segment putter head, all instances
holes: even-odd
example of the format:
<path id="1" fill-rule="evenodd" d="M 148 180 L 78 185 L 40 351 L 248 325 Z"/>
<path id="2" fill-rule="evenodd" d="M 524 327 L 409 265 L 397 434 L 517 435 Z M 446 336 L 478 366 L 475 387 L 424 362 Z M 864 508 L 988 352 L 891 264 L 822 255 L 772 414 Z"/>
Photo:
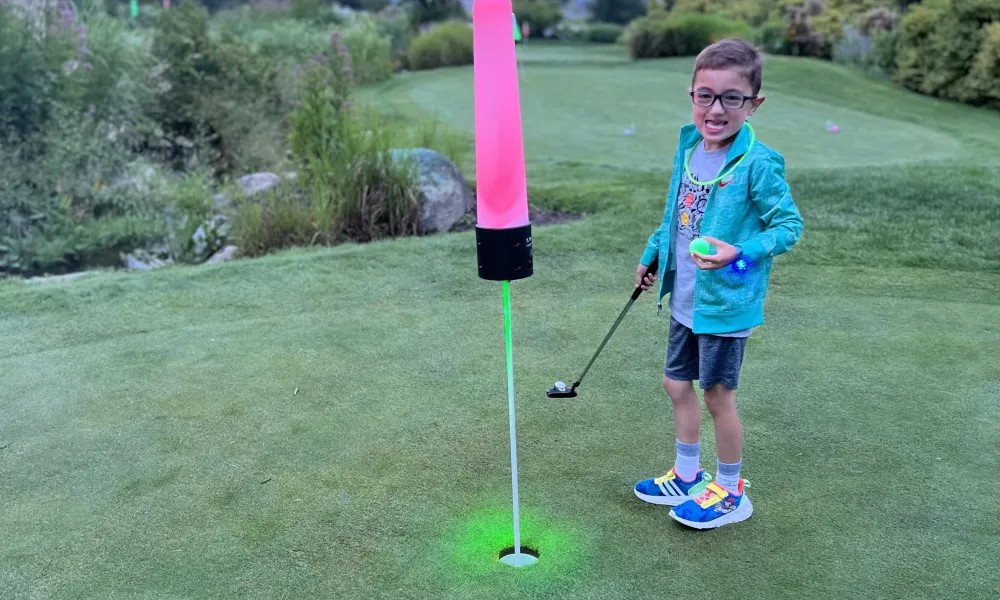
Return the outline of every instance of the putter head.
<path id="1" fill-rule="evenodd" d="M 564 382 L 556 382 L 556 384 L 546 392 L 549 398 L 572 398 L 577 396 L 576 389 L 578 384 L 574 383 L 573 386 L 568 388 Z"/>

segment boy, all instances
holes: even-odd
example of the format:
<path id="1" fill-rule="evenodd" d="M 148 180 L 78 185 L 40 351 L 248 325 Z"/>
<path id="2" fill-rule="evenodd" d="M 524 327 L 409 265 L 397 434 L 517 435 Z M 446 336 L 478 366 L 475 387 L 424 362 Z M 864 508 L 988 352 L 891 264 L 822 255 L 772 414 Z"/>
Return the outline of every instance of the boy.
<path id="1" fill-rule="evenodd" d="M 636 285 L 648 290 L 659 277 L 658 307 L 669 292 L 671 317 L 663 385 L 674 406 L 676 433 L 676 462 L 666 475 L 637 483 L 634 493 L 644 501 L 674 507 L 669 514 L 682 524 L 702 530 L 748 519 L 753 511 L 740 476 L 742 460 L 742 426 L 734 405 L 747 335 L 764 320 L 762 311 L 773 257 L 789 250 L 801 236 L 802 220 L 784 179 L 784 160 L 778 153 L 756 140 L 747 118 L 761 106 L 761 58 L 752 46 L 739 39 L 724 39 L 704 49 L 696 59 L 692 83 L 693 123 L 682 128 L 664 215 L 659 228 L 651 235 L 637 270 Z M 692 381 L 697 379 L 715 426 L 718 473 L 715 482 L 699 464 L 701 409 Z M 701 237 L 715 249 L 704 254 L 689 250 L 691 240 Z M 659 258 L 659 273 L 646 273 L 654 258 Z"/>

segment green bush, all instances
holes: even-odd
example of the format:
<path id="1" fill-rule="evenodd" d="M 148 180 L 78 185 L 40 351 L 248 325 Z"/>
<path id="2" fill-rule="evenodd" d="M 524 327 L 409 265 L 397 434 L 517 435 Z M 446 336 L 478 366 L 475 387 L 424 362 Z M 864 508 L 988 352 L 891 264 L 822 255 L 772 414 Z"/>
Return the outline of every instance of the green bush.
<path id="1" fill-rule="evenodd" d="M 273 144 L 268 142 L 268 134 L 278 132 L 278 120 L 283 109 L 277 77 L 278 71 L 275 61 L 227 31 L 216 37 L 209 34 L 207 11 L 193 0 L 182 0 L 177 6 L 161 13 L 152 47 L 152 54 L 164 62 L 157 70 L 157 84 L 164 92 L 150 112 L 158 127 L 160 155 L 176 167 L 189 168 L 201 161 L 211 163 L 219 174 L 251 170 L 273 164 L 275 157 Z M 260 136 L 261 126 L 272 129 Z"/>
<path id="2" fill-rule="evenodd" d="M 31 28 L 12 5 L 0 5 L 0 252 L 0 273 L 23 275 L 71 271 L 87 264 L 108 265 L 119 263 L 118 253 L 158 239 L 164 233 L 155 202 L 147 186 L 123 184 L 135 149 L 141 147 L 145 109 L 155 101 L 154 92 L 145 85 L 144 72 L 149 65 L 143 55 L 141 37 L 127 34 L 121 24 L 98 12 L 85 21 L 63 6 L 50 17 L 47 28 Z"/>
<path id="3" fill-rule="evenodd" d="M 786 55 L 791 53 L 791 47 L 789 29 L 789 24 L 782 18 L 775 16 L 763 23 L 757 30 L 754 39 L 755 43 L 766 52 L 773 54 L 779 54 Z"/>
<path id="4" fill-rule="evenodd" d="M 660 20 L 652 20 L 645 18 L 635 20 L 625 29 L 624 40 L 632 59 L 641 59 L 682 56 L 693 56 L 712 43 L 728 37 L 738 37 L 750 40 L 753 33 L 747 24 L 712 15 L 700 14 L 683 14 Z"/>
<path id="5" fill-rule="evenodd" d="M 414 26 L 419 26 L 430 23 L 447 21 L 453 19 L 465 19 L 469 17 L 461 0 L 404 0 L 409 7 L 410 22 Z"/>
<path id="6" fill-rule="evenodd" d="M 615 43 L 623 36 L 625 29 L 623 26 L 613 23 L 591 23 L 584 30 L 584 37 L 588 42 L 612 44 Z"/>
<path id="7" fill-rule="evenodd" d="M 360 85 L 383 81 L 389 78 L 392 72 L 391 40 L 380 33 L 378 23 L 369 16 L 364 16 L 342 34 L 342 38 L 350 53 L 350 66 L 353 76 L 353 82 Z"/>
<path id="8" fill-rule="evenodd" d="M 158 203 L 148 185 L 130 180 L 127 170 L 129 160 L 127 134 L 120 126 L 56 106 L 45 129 L 30 140 L 10 140 L 0 148 L 0 273 L 29 276 L 45 273 L 69 272 L 87 265 L 120 265 L 119 253 L 157 241 L 165 234 Z"/>
<path id="9" fill-rule="evenodd" d="M 409 54 L 409 65 L 412 70 L 419 70 L 462 65 L 468 65 L 473 63 L 473 48 L 472 29 L 464 22 L 454 21 L 438 25 L 426 33 L 416 38 L 411 44 Z"/>
<path id="10" fill-rule="evenodd" d="M 389 151 L 395 134 L 392 128 L 374 114 L 353 107 L 350 101 L 351 83 L 348 47 L 335 36 L 331 52 L 308 62 L 303 72 L 299 105 L 291 117 L 290 144 L 302 190 L 279 189 L 265 205 L 249 203 L 240 208 L 235 223 L 235 230 L 242 252 L 252 256 L 291 245 L 334 244 L 346 239 L 362 242 L 382 238 L 416 233 L 419 206 L 413 191 L 413 174 L 405 160 L 394 160 Z"/>
<path id="11" fill-rule="evenodd" d="M 512 5 L 519 25 L 530 24 L 530 37 L 541 37 L 546 29 L 558 25 L 562 18 L 562 12 L 559 0 L 513 0 Z"/>
<path id="12" fill-rule="evenodd" d="M 380 12 L 376 17 L 376 23 L 380 35 L 390 40 L 390 55 L 397 68 L 407 66 L 408 53 L 413 33 L 411 28 L 408 14 L 397 6 L 391 6 Z"/>
<path id="13" fill-rule="evenodd" d="M 992 0 L 926 0 L 910 11 L 901 21 L 896 46 L 896 72 L 894 78 L 897 82 L 915 91 L 975 105 L 998 106 L 998 87 L 1000 83 L 1000 60 L 997 55 L 998 36 L 996 23 L 1000 22 L 1000 6 Z"/>

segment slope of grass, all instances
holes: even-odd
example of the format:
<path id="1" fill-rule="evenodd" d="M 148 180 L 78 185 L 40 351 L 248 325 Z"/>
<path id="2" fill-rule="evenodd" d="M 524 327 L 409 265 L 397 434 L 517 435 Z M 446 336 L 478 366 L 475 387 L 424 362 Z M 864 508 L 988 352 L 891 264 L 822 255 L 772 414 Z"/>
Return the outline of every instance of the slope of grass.
<path id="1" fill-rule="evenodd" d="M 660 217 L 668 172 L 637 157 L 674 143 L 674 137 L 635 140 L 638 149 L 602 152 L 608 95 L 594 94 L 569 126 L 558 97 L 584 88 L 552 77 L 549 101 L 525 108 L 525 131 L 563 132 L 562 144 L 525 134 L 555 155 L 529 154 L 533 203 L 596 212 L 584 221 L 534 231 L 536 275 L 511 284 L 523 542 L 542 551 L 539 564 L 518 572 L 499 565 L 495 553 L 512 543 L 508 431 L 500 284 L 476 278 L 474 232 L 319 250 L 299 250 L 222 265 L 88 276 L 72 282 L 32 285 L 0 280 L 0 424 L 0 598 L 622 598 L 705 595 L 701 581 L 721 585 L 740 598 L 990 598 L 1000 586 L 994 558 L 1000 551 L 1000 520 L 992 508 L 1000 486 L 990 474 L 1000 445 L 1000 367 L 992 353 L 1000 344 L 999 176 L 983 162 L 848 168 L 857 161 L 833 152 L 830 164 L 789 173 L 807 228 L 800 245 L 777 261 L 764 324 L 750 340 L 738 400 L 745 427 L 745 468 L 756 513 L 746 524 L 694 534 L 631 495 L 635 480 L 663 473 L 673 460 L 673 420 L 660 383 L 668 313 L 657 315 L 650 295 L 641 298 L 592 369 L 575 401 L 549 401 L 543 390 L 578 374 L 626 301 L 645 239 Z M 683 60 L 581 69 L 595 89 L 616 80 L 641 88 L 651 73 L 683 72 Z M 401 111 L 415 110 L 424 85 L 440 90 L 472 74 L 455 69 L 385 87 L 385 99 Z M 958 140 L 948 162 L 987 138 L 963 128 L 979 111 L 948 109 L 928 133 Z M 902 108 L 891 121 L 849 106 L 892 133 L 922 99 L 884 93 Z M 703 428 L 703 463 L 714 471 L 714 442 L 707 412 Z M 462 127 L 461 102 L 437 98 L 454 127 Z M 799 149 L 812 142 L 788 129 L 784 144 Z M 776 89 L 768 103 L 798 102 Z M 700 584 L 678 589 L 678 578 Z M 824 85 L 803 77 L 802 88 Z"/>

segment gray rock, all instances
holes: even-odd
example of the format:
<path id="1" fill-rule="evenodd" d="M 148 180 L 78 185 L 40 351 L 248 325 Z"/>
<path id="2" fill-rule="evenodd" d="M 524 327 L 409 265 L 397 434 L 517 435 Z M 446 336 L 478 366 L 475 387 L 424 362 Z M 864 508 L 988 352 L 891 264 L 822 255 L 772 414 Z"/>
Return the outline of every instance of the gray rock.
<path id="1" fill-rule="evenodd" d="M 267 191 L 280 184 L 281 179 L 278 175 L 271 173 L 264 172 L 247 175 L 240 177 L 239 182 L 247 196 L 253 196 Z"/>
<path id="2" fill-rule="evenodd" d="M 227 207 L 230 203 L 230 199 L 225 195 L 221 193 L 213 195 L 213 205 L 215 209 L 221 209 Z"/>
<path id="3" fill-rule="evenodd" d="M 433 150 L 423 148 L 391 150 L 393 161 L 409 157 L 416 169 L 418 198 L 420 204 L 418 230 L 421 234 L 447 231 L 469 211 L 474 208 L 474 195 L 463 174 L 444 156 Z"/>
<path id="4" fill-rule="evenodd" d="M 152 266 L 130 255 L 125 258 L 125 268 L 131 271 L 134 270 L 141 270 L 146 271 L 154 269 Z"/>
<path id="5" fill-rule="evenodd" d="M 216 264 L 233 260 L 238 254 L 238 247 L 233 245 L 228 245 L 221 249 L 208 259 L 205 264 Z"/>
<path id="6" fill-rule="evenodd" d="M 211 220 L 204 223 L 198 227 L 192 236 L 192 240 L 194 244 L 192 250 L 195 255 L 200 258 L 204 258 L 209 252 L 224 245 L 228 236 L 229 226 L 229 221 L 227 217 L 223 215 L 215 215 Z"/>

